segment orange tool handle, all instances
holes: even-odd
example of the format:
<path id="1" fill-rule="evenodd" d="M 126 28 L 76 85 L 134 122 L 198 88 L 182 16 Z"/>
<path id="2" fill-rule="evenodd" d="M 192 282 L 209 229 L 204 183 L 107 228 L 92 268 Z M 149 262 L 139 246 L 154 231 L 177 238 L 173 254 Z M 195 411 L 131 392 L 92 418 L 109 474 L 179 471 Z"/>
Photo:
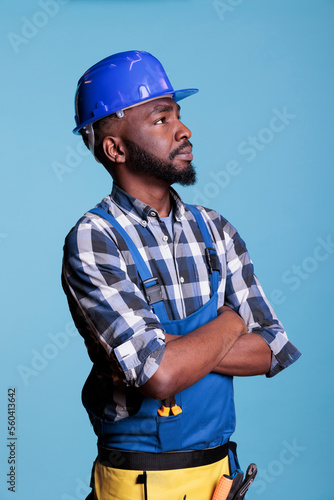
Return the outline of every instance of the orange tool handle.
<path id="1" fill-rule="evenodd" d="M 162 405 L 161 409 L 158 409 L 157 411 L 159 415 L 163 417 L 167 417 L 169 416 L 170 408 L 171 407 L 167 407 L 163 405 Z"/>
<path id="2" fill-rule="evenodd" d="M 213 495 L 212 500 L 226 500 L 227 497 L 230 491 L 232 486 L 233 480 L 225 476 L 222 476 L 219 481 L 217 485 Z"/>

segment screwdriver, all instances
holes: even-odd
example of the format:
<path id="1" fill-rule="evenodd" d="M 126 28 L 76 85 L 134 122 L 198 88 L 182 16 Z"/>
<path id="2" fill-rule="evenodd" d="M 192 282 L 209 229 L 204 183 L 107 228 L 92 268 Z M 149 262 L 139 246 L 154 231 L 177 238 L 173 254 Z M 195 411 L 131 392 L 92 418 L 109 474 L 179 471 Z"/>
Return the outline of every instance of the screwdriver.
<path id="1" fill-rule="evenodd" d="M 217 485 L 213 495 L 212 500 L 226 500 L 231 489 L 233 481 L 232 479 L 225 475 L 223 475 L 220 479 Z"/>

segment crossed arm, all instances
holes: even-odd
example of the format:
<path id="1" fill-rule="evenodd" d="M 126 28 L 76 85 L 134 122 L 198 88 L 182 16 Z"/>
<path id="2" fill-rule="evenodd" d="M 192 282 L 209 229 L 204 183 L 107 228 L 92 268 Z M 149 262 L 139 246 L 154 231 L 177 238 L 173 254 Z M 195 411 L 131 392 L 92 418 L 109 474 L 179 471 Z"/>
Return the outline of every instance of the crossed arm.
<path id="1" fill-rule="evenodd" d="M 213 371 L 225 375 L 247 376 L 265 373 L 272 377 L 298 359 L 300 353 L 288 340 L 282 326 L 271 309 L 255 277 L 249 256 L 243 243 L 231 229 L 226 252 L 226 281 L 225 292 L 221 299 L 233 308 L 223 307 L 219 309 L 217 318 L 180 338 L 167 334 L 164 345 L 164 333 L 160 323 L 145 301 L 143 295 L 124 270 L 124 263 L 116 244 L 92 224 L 82 222 L 81 231 L 72 231 L 67 238 L 64 257 L 63 285 L 83 337 L 92 337 L 103 345 L 110 364 L 110 377 L 116 372 L 127 384 L 139 387 L 143 394 L 158 399 L 164 399 L 185 389 Z M 92 348 L 90 354 L 95 361 L 95 352 Z M 251 333 L 247 333 L 245 323 Z"/>
<path id="2" fill-rule="evenodd" d="M 218 317 L 184 336 L 166 335 L 166 348 L 160 366 L 154 375 L 141 387 L 141 391 L 144 395 L 158 399 L 164 399 L 183 390 L 192 385 L 212 371 L 226 375 L 248 376 L 264 374 L 269 371 L 271 360 L 271 351 L 264 339 L 257 334 L 247 334 L 247 328 L 241 317 L 235 311 L 225 306 L 218 311 Z"/>

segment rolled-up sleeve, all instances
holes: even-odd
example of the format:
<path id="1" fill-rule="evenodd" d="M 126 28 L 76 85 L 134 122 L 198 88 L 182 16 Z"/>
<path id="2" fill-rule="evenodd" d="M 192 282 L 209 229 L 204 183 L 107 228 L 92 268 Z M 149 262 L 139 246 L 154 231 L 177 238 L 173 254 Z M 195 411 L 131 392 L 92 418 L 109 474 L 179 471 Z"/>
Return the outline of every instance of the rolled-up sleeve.
<path id="1" fill-rule="evenodd" d="M 62 277 L 63 286 L 69 302 L 73 318 L 84 338 L 91 334 L 101 344 L 111 360 L 116 359 L 124 375 L 126 385 L 140 387 L 157 371 L 165 348 L 165 332 L 158 319 L 147 303 L 137 283 L 129 277 L 128 270 L 133 264 L 125 262 L 116 244 L 108 233 L 86 218 L 81 221 L 69 234 L 65 241 Z"/>
<path id="2" fill-rule="evenodd" d="M 235 229 L 228 222 L 224 228 L 227 254 L 226 287 L 226 296 L 225 303 L 237 311 L 244 320 L 248 328 L 248 333 L 255 333 L 260 335 L 266 342 L 270 348 L 272 353 L 271 367 L 266 377 L 272 377 L 293 363 L 299 358 L 301 354 L 297 348 L 288 340 L 287 335 L 281 323 L 277 318 L 264 293 L 259 282 L 254 273 L 253 263 L 250 258 L 244 242 Z"/>

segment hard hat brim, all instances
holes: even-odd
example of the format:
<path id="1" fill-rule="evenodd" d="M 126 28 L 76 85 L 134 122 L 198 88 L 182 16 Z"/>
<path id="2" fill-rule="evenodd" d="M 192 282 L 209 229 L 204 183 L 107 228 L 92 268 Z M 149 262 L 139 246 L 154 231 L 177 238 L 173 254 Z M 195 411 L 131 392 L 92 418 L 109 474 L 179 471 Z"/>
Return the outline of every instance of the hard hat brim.
<path id="1" fill-rule="evenodd" d="M 153 96 L 152 95 L 148 98 L 144 100 L 141 100 L 133 105 L 140 105 L 150 101 L 151 100 L 156 99 L 160 97 L 162 98 L 167 95 L 170 96 L 177 102 L 194 94 L 200 90 L 195 88 L 190 89 L 182 89 L 174 91 L 168 90 L 163 93 L 159 93 L 159 95 Z M 94 120 L 88 120 L 73 129 L 73 134 L 79 135 L 82 128 L 99 120 L 101 118 L 98 118 Z M 110 116 L 120 109 L 115 109 L 108 114 L 103 117 Z"/>

